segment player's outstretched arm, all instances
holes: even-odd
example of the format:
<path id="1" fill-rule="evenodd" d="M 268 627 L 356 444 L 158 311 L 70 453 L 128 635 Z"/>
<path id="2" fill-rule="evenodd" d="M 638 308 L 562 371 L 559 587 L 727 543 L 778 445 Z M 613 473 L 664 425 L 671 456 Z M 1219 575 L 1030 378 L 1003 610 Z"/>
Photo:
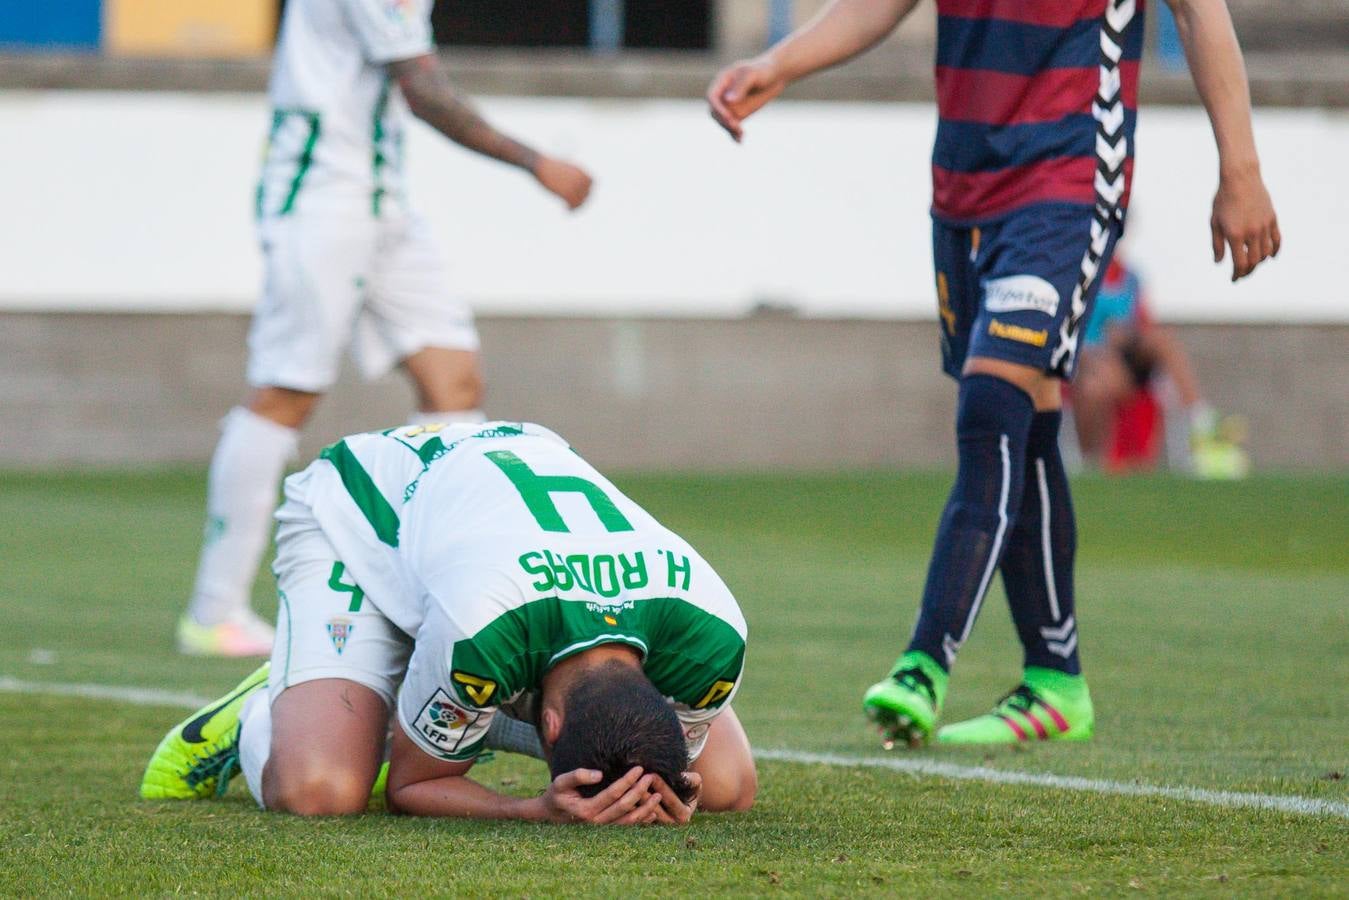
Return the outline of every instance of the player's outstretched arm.
<path id="1" fill-rule="evenodd" d="M 834 0 L 812 20 L 757 58 L 735 63 L 719 73 L 708 89 L 707 98 L 713 118 L 738 142 L 743 139 L 743 123 L 746 118 L 780 94 L 790 83 L 822 69 L 838 64 L 872 47 L 890 33 L 917 4 L 917 0 Z"/>
<path id="2" fill-rule="evenodd" d="M 538 797 L 520 798 L 497 793 L 466 776 L 473 762 L 452 763 L 432 758 L 414 745 L 401 728 L 395 727 L 386 797 L 390 810 L 407 815 L 485 819 L 506 819 L 565 824 L 569 823 L 633 825 L 657 823 L 663 797 L 653 786 L 654 776 L 636 767 L 592 798 L 580 793 L 584 786 L 598 783 L 604 777 L 599 771 L 581 769 L 561 774 Z"/>
<path id="3" fill-rule="evenodd" d="M 1210 221 L 1214 260 L 1220 263 L 1228 246 L 1231 250 L 1233 282 L 1250 274 L 1263 260 L 1278 255 L 1281 238 L 1273 204 L 1262 179 L 1252 128 L 1250 94 L 1243 58 L 1225 0 L 1166 0 L 1173 11 L 1194 82 L 1211 121 L 1219 153 L 1220 166 L 1219 181 Z"/>
<path id="4" fill-rule="evenodd" d="M 574 211 L 585 202 L 591 190 L 592 178 L 586 171 L 568 162 L 548 156 L 497 130 L 480 115 L 471 103 L 455 90 L 438 58 L 432 54 L 390 63 L 390 74 L 398 83 L 413 114 L 435 128 L 451 140 L 470 150 L 530 172 L 543 187 L 564 201 Z"/>

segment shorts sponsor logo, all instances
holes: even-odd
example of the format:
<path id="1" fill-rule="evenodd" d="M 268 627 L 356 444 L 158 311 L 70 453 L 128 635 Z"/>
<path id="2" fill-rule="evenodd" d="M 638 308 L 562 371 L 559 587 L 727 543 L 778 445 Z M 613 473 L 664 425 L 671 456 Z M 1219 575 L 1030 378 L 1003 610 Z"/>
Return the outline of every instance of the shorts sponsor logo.
<path id="1" fill-rule="evenodd" d="M 355 626 L 349 619 L 341 618 L 332 618 L 327 625 L 327 631 L 331 642 L 338 655 L 342 654 Z"/>
<path id="2" fill-rule="evenodd" d="M 1047 344 L 1048 330 L 1036 330 L 1002 322 L 993 318 L 988 325 L 988 332 L 991 336 L 1027 344 L 1037 347 L 1043 347 Z"/>
<path id="3" fill-rule="evenodd" d="M 459 685 L 472 703 L 478 706 L 486 706 L 496 691 L 497 685 L 495 681 L 468 673 L 460 670 L 456 670 L 452 672 L 452 680 Z"/>
<path id="4" fill-rule="evenodd" d="M 449 754 L 456 753 L 469 727 L 475 723 L 482 714 L 478 711 L 465 709 L 454 701 L 444 689 L 437 688 L 436 692 L 423 707 L 414 725 L 415 731 L 443 752 Z"/>
<path id="5" fill-rule="evenodd" d="M 707 736 L 711 723 L 704 722 L 692 725 L 686 728 L 684 733 L 686 742 L 691 745 L 697 745 Z"/>
<path id="6" fill-rule="evenodd" d="M 989 312 L 1000 313 L 1019 311 L 1032 311 L 1041 312 L 1051 317 L 1056 315 L 1060 301 L 1059 293 L 1047 280 L 1027 274 L 989 280 L 984 283 L 984 306 Z"/>

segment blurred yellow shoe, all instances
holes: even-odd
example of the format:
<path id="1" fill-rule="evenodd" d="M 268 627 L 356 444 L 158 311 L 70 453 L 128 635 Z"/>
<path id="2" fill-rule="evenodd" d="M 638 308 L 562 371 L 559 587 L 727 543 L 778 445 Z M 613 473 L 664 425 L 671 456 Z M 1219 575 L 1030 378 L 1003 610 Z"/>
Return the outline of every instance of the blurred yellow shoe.
<path id="1" fill-rule="evenodd" d="M 177 650 L 184 655 L 232 658 L 270 656 L 275 633 L 272 627 L 250 610 L 246 609 L 225 621 L 212 625 L 200 625 L 188 614 L 184 614 L 178 623 L 176 633 Z"/>
<path id="2" fill-rule="evenodd" d="M 1248 436 L 1249 428 L 1244 417 L 1228 415 L 1220 418 L 1209 409 L 1206 415 L 1192 420 L 1191 439 L 1191 464 L 1194 477 L 1207 480 L 1238 480 L 1247 477 L 1250 471 L 1250 459 L 1243 446 Z"/>

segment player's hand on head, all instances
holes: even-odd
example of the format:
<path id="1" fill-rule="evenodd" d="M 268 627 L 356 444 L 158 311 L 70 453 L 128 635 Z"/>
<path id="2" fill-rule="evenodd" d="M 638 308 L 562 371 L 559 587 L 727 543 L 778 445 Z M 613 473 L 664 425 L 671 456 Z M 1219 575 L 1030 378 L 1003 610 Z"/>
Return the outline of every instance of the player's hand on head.
<path id="1" fill-rule="evenodd" d="M 570 210 L 575 210 L 585 203 L 593 187 L 593 178 L 583 169 L 565 161 L 542 155 L 537 163 L 533 173 L 540 185 L 563 201 Z"/>
<path id="2" fill-rule="evenodd" d="M 644 824 L 654 817 L 653 806 L 659 806 L 660 796 L 652 791 L 653 775 L 643 773 L 641 767 L 633 767 L 623 776 L 591 798 L 580 793 L 583 787 L 597 784 L 603 780 L 603 774 L 597 770 L 579 769 L 563 773 L 556 777 L 542 797 L 550 821 L 560 823 L 621 824 Z"/>
<path id="3" fill-rule="evenodd" d="M 1272 201 L 1258 172 L 1241 176 L 1222 177 L 1214 201 L 1210 224 L 1215 262 L 1221 262 L 1230 246 L 1232 266 L 1232 282 L 1247 276 L 1264 260 L 1276 256 L 1281 248 L 1281 237 Z"/>
<path id="4" fill-rule="evenodd" d="M 787 80 L 769 59 L 760 58 L 733 64 L 718 74 L 711 84 L 706 95 L 712 117 L 738 142 L 743 139 L 743 121 L 778 95 L 787 87 Z"/>
<path id="5" fill-rule="evenodd" d="M 686 804 L 663 779 L 656 777 L 653 782 L 653 789 L 660 802 L 653 820 L 657 824 L 678 825 L 688 824 L 697 808 L 702 786 L 702 778 L 697 772 L 685 772 L 685 779 L 694 789 L 693 796 Z"/>

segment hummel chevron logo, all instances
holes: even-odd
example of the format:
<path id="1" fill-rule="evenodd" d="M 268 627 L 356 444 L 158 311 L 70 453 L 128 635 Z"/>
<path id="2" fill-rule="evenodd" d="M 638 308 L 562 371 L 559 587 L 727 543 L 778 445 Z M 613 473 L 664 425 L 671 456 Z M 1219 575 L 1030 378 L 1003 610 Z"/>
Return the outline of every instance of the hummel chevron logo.
<path id="1" fill-rule="evenodd" d="M 1107 108 L 1099 104 L 1093 104 L 1093 116 L 1098 122 L 1103 130 L 1108 136 L 1112 137 L 1119 132 L 1123 125 L 1124 119 L 1124 106 L 1118 102 Z"/>
<path id="2" fill-rule="evenodd" d="M 1071 655 L 1077 645 L 1078 641 L 1075 631 L 1075 618 L 1071 615 L 1060 627 L 1042 627 L 1039 632 L 1046 641 L 1046 646 L 1049 651 L 1066 659 Z"/>
<path id="3" fill-rule="evenodd" d="M 1096 150 L 1098 158 L 1103 162 L 1108 170 L 1114 171 L 1121 168 L 1127 155 L 1128 145 L 1127 139 L 1122 136 L 1112 145 L 1105 136 L 1098 134 L 1096 138 Z"/>
<path id="4" fill-rule="evenodd" d="M 1136 0 L 1124 0 L 1124 2 L 1115 2 L 1108 5 L 1105 14 L 1106 23 L 1117 33 L 1123 32 L 1131 22 L 1136 12 Z"/>

